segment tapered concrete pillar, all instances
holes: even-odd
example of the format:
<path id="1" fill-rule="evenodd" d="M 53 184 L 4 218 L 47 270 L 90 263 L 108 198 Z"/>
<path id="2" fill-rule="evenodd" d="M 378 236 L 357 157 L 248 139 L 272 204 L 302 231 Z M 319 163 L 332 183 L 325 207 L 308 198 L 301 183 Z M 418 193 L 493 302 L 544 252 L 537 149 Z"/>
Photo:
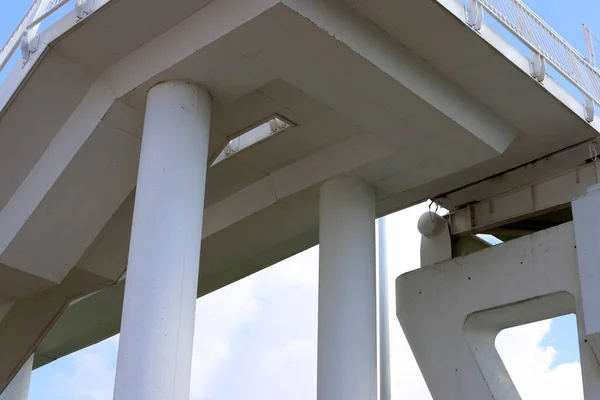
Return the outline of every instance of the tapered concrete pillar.
<path id="1" fill-rule="evenodd" d="M 346 178 L 339 178 L 324 182 L 320 192 L 320 232 L 318 323 L 318 365 L 317 400 L 375 400 L 377 396 L 377 339 L 376 316 L 376 268 L 375 245 L 375 204 L 373 189 L 362 181 Z"/>
<path id="2" fill-rule="evenodd" d="M 28 398 L 31 376 L 34 356 L 32 355 L 25 363 L 14 378 L 0 395 L 0 400 L 27 400 Z"/>
<path id="3" fill-rule="evenodd" d="M 204 89 L 188 83 L 175 81 L 158 84 L 148 92 L 129 255 L 114 395 L 114 400 L 187 400 L 189 396 L 192 348 L 205 188 L 211 107 L 210 96 Z"/>

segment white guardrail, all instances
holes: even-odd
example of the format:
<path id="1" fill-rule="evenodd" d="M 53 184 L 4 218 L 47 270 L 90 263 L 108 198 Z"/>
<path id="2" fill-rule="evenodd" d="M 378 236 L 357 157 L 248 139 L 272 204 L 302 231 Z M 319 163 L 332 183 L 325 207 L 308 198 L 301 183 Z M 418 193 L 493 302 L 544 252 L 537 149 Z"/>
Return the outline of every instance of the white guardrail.
<path id="1" fill-rule="evenodd" d="M 586 98 L 586 118 L 591 122 L 594 114 L 594 103 L 600 106 L 600 71 L 591 64 L 585 57 L 566 41 L 520 0 L 469 0 L 466 11 L 467 23 L 478 31 L 481 27 L 484 10 L 497 21 L 511 32 L 533 52 L 534 56 L 531 62 L 533 76 L 541 82 L 544 78 L 546 61 L 563 76 L 582 92 Z"/>
<path id="2" fill-rule="evenodd" d="M 31 52 L 37 51 L 38 39 L 36 35 L 42 21 L 54 13 L 72 0 L 35 0 L 15 30 L 0 51 L 0 74 L 19 47 L 24 61 L 28 59 Z M 93 0 L 75 0 L 75 6 L 77 17 L 81 19 L 90 13 L 93 7 Z"/>

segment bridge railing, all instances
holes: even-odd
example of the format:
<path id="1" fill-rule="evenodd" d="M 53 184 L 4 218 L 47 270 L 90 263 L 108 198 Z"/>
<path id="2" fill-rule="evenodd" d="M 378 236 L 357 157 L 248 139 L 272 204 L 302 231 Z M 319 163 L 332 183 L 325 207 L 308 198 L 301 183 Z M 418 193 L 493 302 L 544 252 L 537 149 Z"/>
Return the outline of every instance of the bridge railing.
<path id="1" fill-rule="evenodd" d="M 547 62 L 584 94 L 589 101 L 600 105 L 600 71 L 596 68 L 578 51 L 565 40 L 520 0 L 470 0 L 467 15 L 468 22 L 477 29 L 481 24 L 484 10 L 525 44 L 537 57 L 539 62 Z"/>
<path id="2" fill-rule="evenodd" d="M 520 0 L 469 0 L 469 5 L 467 9 L 467 21 L 476 29 L 480 29 L 484 9 L 496 20 L 518 38 L 538 56 L 536 63 L 538 67 L 543 66 L 546 61 L 583 93 L 587 100 L 600 106 L 600 71 L 596 68 L 579 52 L 557 33 Z M 30 53 L 37 49 L 36 35 L 40 25 L 43 21 L 71 0 L 35 0 L 13 33 L 0 51 L 0 75 L 18 48 L 21 48 L 22 56 L 26 61 Z M 91 12 L 94 0 L 75 0 L 75 6 L 78 18 L 82 18 Z"/>
<path id="3" fill-rule="evenodd" d="M 32 4 L 18 25 L 0 51 L 0 73 L 1 73 L 17 50 L 21 48 L 22 57 L 26 60 L 31 52 L 37 48 L 36 35 L 41 23 L 72 0 L 34 0 Z M 75 0 L 75 7 L 78 18 L 82 18 L 86 15 L 90 13 L 93 5 L 93 0 Z"/>

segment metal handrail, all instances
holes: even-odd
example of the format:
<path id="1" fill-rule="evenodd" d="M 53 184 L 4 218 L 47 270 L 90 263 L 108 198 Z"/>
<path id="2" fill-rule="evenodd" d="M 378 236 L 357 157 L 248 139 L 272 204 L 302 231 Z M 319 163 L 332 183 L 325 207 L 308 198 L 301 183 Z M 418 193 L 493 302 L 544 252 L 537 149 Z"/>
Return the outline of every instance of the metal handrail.
<path id="1" fill-rule="evenodd" d="M 31 6 L 26 13 L 9 38 L 0 51 L 0 72 L 1 72 L 19 46 L 22 35 L 25 31 L 30 20 L 36 15 L 40 5 L 41 5 L 42 1 L 38 0 L 33 2 Z"/>
<path id="2" fill-rule="evenodd" d="M 595 104 L 600 105 L 600 71 L 596 68 L 580 53 L 557 33 L 520 0 L 470 0 L 483 8 L 502 25 L 510 31 L 534 52 L 542 57 Z M 30 40 L 35 36 L 41 22 L 66 4 L 70 0 L 35 0 L 15 30 L 0 51 L 0 73 L 20 45 L 24 34 Z"/>
<path id="3" fill-rule="evenodd" d="M 0 71 L 1 73 L 14 54 L 16 50 L 20 47 L 25 35 L 25 40 L 30 41 L 34 38 L 40 25 L 43 21 L 70 1 L 71 0 L 35 0 L 18 25 L 0 51 Z M 76 7 L 82 2 L 78 0 L 76 4 Z"/>
<path id="4" fill-rule="evenodd" d="M 514 34 L 531 50 L 538 54 L 575 86 L 588 98 L 600 106 L 600 71 L 596 68 L 579 52 L 565 40 L 520 0 L 474 0 L 479 4 L 496 20 Z"/>
<path id="5" fill-rule="evenodd" d="M 59 9 L 71 0 L 49 0 L 47 6 L 45 7 L 45 11 L 36 14 L 38 15 L 28 24 L 27 29 L 31 29 L 38 26 L 44 19 L 48 17 Z"/>

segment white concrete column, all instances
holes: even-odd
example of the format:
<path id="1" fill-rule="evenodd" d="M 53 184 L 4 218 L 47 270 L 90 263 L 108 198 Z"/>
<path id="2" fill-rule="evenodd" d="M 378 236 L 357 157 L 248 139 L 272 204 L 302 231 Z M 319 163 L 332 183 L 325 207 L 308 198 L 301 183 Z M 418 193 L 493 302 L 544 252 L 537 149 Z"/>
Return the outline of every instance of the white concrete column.
<path id="1" fill-rule="evenodd" d="M 131 236 L 114 395 L 114 400 L 184 400 L 189 398 L 190 374 L 204 201 L 211 108 L 211 98 L 205 90 L 192 84 L 176 81 L 160 83 L 148 92 Z"/>
<path id="2" fill-rule="evenodd" d="M 362 181 L 346 178 L 337 178 L 323 183 L 320 193 L 320 231 L 318 323 L 318 365 L 317 400 L 375 400 L 377 395 L 376 272 L 375 239 L 375 203 L 373 189 Z"/>
<path id="3" fill-rule="evenodd" d="M 17 374 L 5 389 L 0 395 L 0 400 L 27 400 L 28 398 L 31 376 L 34 356 L 32 354 L 30 357 L 21 368 Z"/>

